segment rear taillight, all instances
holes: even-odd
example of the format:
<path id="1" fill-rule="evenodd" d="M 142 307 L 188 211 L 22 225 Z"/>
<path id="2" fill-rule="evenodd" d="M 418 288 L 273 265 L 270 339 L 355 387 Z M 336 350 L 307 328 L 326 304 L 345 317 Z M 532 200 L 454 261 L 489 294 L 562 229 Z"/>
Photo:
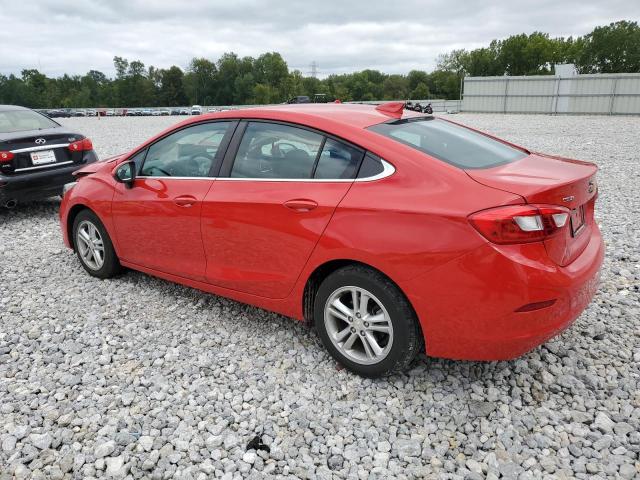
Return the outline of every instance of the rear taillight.
<path id="1" fill-rule="evenodd" d="M 85 138 L 81 140 L 79 140 L 69 144 L 68 149 L 73 152 L 78 151 L 85 151 L 92 150 L 93 146 L 91 141 L 89 138 Z"/>
<path id="2" fill-rule="evenodd" d="M 511 205 L 480 211 L 469 216 L 470 223 L 485 237 L 493 243 L 504 244 L 530 243 L 544 240 L 559 233 L 563 228 L 567 228 L 570 212 L 567 208 L 549 205 Z"/>
<path id="3" fill-rule="evenodd" d="M 11 161 L 14 157 L 13 153 L 9 151 L 0 151 L 0 163 L 7 163 Z"/>

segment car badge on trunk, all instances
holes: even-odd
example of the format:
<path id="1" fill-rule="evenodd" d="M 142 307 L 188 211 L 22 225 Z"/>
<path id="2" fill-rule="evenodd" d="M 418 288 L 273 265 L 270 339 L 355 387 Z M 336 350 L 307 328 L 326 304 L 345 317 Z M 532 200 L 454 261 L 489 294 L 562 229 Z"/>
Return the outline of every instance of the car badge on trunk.
<path id="1" fill-rule="evenodd" d="M 35 143 L 41 145 L 45 143 L 46 143 L 46 139 L 43 138 L 39 138 L 35 140 Z"/>
<path id="2" fill-rule="evenodd" d="M 567 196 L 562 199 L 563 201 L 568 203 L 569 202 L 573 201 L 575 197 L 576 196 Z"/>

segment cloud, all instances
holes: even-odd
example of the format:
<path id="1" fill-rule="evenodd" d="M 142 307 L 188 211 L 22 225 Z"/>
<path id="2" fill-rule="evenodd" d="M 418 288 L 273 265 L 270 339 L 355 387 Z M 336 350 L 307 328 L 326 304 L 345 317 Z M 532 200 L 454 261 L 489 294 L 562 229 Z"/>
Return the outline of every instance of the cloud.
<path id="1" fill-rule="evenodd" d="M 640 3 L 626 0 L 594 1 L 486 1 L 445 2 L 408 0 L 392 2 L 354 0 L 305 2 L 242 0 L 228 2 L 204 0 L 173 2 L 158 0 L 115 0 L 108 2 L 93 0 L 73 0 L 14 2 L 3 0 L 2 13 L 3 27 L 0 31 L 0 73 L 18 73 L 25 68 L 37 68 L 46 74 L 83 73 L 93 68 L 113 76 L 112 58 L 116 55 L 164 68 L 175 64 L 184 68 L 192 57 L 199 56 L 216 59 L 224 52 L 233 51 L 241 55 L 256 56 L 267 51 L 279 51 L 291 67 L 308 73 L 312 61 L 316 61 L 322 75 L 372 68 L 391 73 L 404 73 L 414 68 L 430 70 L 434 67 L 437 56 L 455 48 L 474 48 L 487 44 L 493 39 L 523 32 L 543 31 L 555 36 L 583 35 L 596 26 L 622 19 L 634 20 L 640 18 Z"/>

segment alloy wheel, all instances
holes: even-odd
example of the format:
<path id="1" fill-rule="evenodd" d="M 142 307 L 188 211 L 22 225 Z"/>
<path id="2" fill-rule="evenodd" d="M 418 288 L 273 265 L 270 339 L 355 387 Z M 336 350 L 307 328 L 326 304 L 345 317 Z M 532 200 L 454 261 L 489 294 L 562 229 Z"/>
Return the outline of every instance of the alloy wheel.
<path id="1" fill-rule="evenodd" d="M 104 264 L 105 256 L 105 251 L 103 239 L 97 227 L 91 221 L 84 220 L 78 225 L 76 237 L 76 244 L 82 260 L 87 267 L 95 271 L 100 270 Z"/>
<path id="2" fill-rule="evenodd" d="M 336 290 L 329 296 L 324 309 L 324 320 L 326 330 L 331 341 L 339 352 L 351 360 L 364 365 L 375 364 L 385 359 L 391 349 L 393 342 L 393 328 L 390 316 L 381 301 L 367 290 L 357 286 L 346 286 Z"/>

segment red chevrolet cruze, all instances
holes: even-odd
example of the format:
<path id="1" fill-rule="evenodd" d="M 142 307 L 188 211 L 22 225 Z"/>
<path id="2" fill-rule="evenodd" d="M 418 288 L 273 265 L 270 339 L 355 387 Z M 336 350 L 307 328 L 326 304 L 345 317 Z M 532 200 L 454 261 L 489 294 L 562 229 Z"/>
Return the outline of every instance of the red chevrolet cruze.
<path id="1" fill-rule="evenodd" d="M 437 357 L 480 360 L 510 359 L 526 352 L 568 327 L 593 298 L 605 249 L 594 215 L 597 168 L 593 164 L 536 153 L 447 120 L 403 111 L 401 102 L 374 106 L 334 104 L 285 106 L 221 112 L 189 119 L 165 131 L 126 154 L 79 169 L 76 182 L 66 186 L 60 217 L 65 244 L 76 251 L 85 270 L 98 278 L 111 277 L 126 267 L 271 310 L 315 325 L 326 348 L 343 365 L 363 376 L 376 376 L 407 367 L 420 350 Z"/>

